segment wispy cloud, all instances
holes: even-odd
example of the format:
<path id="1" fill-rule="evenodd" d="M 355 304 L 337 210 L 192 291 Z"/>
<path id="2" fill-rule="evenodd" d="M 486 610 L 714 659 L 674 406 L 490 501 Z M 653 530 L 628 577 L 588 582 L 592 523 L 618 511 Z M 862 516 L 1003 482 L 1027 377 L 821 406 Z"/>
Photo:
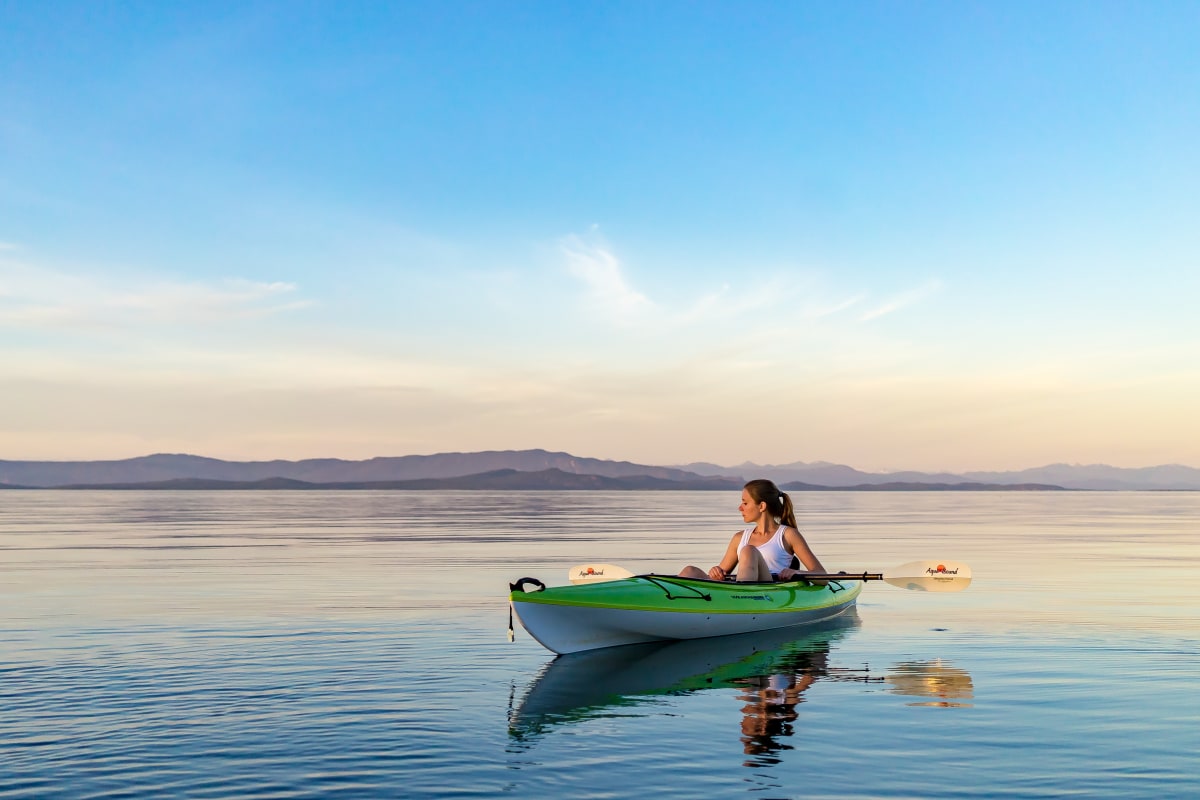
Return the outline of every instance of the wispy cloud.
<path id="1" fill-rule="evenodd" d="M 631 318 L 654 308 L 654 303 L 631 285 L 624 274 L 620 261 L 604 243 L 586 241 L 579 236 L 573 235 L 561 239 L 560 246 L 571 274 L 583 282 L 593 305 L 620 321 L 627 321 Z"/>
<path id="2" fill-rule="evenodd" d="M 768 310 L 779 306 L 790 300 L 793 295 L 780 278 L 770 278 L 742 287 L 745 291 L 736 291 L 734 286 L 726 283 L 717 290 L 702 296 L 688 307 L 679 310 L 671 316 L 671 321 L 677 325 L 706 324 L 719 319 L 730 319 Z"/>
<path id="3" fill-rule="evenodd" d="M 258 317 L 303 308 L 309 305 L 309 301 L 293 299 L 297 288 L 295 284 L 284 282 L 265 282 L 240 279 L 228 279 L 215 283 L 158 283 L 114 293 L 108 298 L 115 309 L 139 313 L 152 320 L 177 320 L 206 322 L 232 318 Z"/>
<path id="4" fill-rule="evenodd" d="M 939 280 L 934 279 L 918 287 L 891 297 L 879 305 L 864 312 L 858 319 L 864 322 L 880 318 L 914 304 L 939 290 L 942 285 Z"/>
<path id="5" fill-rule="evenodd" d="M 209 282 L 132 278 L 123 279 L 64 272 L 26 264 L 0 261 L 0 325 L 51 328 L 124 327 L 162 323 L 201 324 L 271 315 L 306 307 L 310 302 L 295 297 L 298 288 L 292 283 L 231 279 Z"/>
<path id="6" fill-rule="evenodd" d="M 805 319 L 816 320 L 836 315 L 853 307 L 860 304 L 865 299 L 865 295 L 859 294 L 840 301 L 830 302 L 821 300 L 808 302 L 803 307 L 802 312 Z"/>
<path id="7" fill-rule="evenodd" d="M 685 291 L 672 293 L 672 303 L 654 300 L 635 287 L 627 276 L 623 265 L 610 246 L 594 237 L 571 235 L 560 240 L 559 245 L 570 274 L 582 282 L 590 305 L 604 313 L 609 321 L 625 326 L 636 324 L 661 329 L 695 328 L 742 317 L 783 305 L 795 294 L 781 277 L 770 277 L 755 281 L 753 285 L 734 286 L 727 282 L 690 299 Z"/>

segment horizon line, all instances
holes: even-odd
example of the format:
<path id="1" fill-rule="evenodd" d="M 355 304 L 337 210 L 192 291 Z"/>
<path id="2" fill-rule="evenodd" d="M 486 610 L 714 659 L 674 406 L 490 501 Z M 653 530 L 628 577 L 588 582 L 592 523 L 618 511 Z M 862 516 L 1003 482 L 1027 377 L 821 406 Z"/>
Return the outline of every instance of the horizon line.
<path id="1" fill-rule="evenodd" d="M 62 459 L 30 458 L 0 458 L 0 463 L 80 464 L 97 463 L 116 463 L 162 457 L 194 458 L 227 463 L 300 463 L 314 461 L 337 461 L 349 463 L 363 463 L 380 460 L 415 458 L 434 458 L 439 456 L 538 453 L 612 463 L 621 463 L 660 468 L 685 470 L 693 466 L 704 465 L 727 469 L 738 469 L 749 466 L 766 469 L 794 468 L 798 465 L 813 466 L 844 467 L 864 474 L 887 475 L 907 473 L 961 475 L 976 473 L 1016 473 L 1055 467 L 1082 468 L 1101 468 L 1126 471 L 1137 471 L 1172 467 L 1200 471 L 1200 467 L 1178 462 L 1163 462 L 1134 467 L 1119 466 L 1104 462 L 1079 462 L 1055 461 L 1036 466 L 1017 468 L 928 469 L 906 468 L 878 470 L 862 469 L 847 463 L 823 460 L 780 463 L 761 463 L 746 461 L 739 464 L 723 464 L 716 461 L 698 460 L 682 463 L 652 463 L 625 459 L 585 456 L 563 450 L 550 450 L 540 447 L 478 450 L 455 450 L 397 455 L 381 455 L 362 458 L 349 458 L 337 456 L 316 456 L 300 458 L 225 458 L 185 452 L 157 452 L 125 457 Z"/>

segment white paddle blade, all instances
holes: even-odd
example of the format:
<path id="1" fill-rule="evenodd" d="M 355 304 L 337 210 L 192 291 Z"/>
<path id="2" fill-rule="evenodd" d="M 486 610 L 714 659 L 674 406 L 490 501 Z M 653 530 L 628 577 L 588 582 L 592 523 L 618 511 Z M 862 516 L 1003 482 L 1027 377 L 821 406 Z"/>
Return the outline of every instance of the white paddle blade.
<path id="1" fill-rule="evenodd" d="M 572 584 L 578 584 L 618 580 L 634 577 L 634 573 L 621 567 L 609 564 L 584 564 L 573 567 L 568 570 L 568 578 Z"/>
<path id="2" fill-rule="evenodd" d="M 908 563 L 887 571 L 883 580 L 890 585 L 912 590 L 938 592 L 955 592 L 965 590 L 971 582 L 972 577 L 970 567 L 964 563 L 944 561 L 920 561 Z"/>

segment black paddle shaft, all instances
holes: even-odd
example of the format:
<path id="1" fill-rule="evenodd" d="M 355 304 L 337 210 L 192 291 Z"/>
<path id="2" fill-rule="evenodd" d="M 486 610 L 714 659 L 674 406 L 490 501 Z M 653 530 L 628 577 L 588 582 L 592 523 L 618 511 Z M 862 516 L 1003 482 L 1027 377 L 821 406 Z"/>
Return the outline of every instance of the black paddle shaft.
<path id="1" fill-rule="evenodd" d="M 824 580 L 834 581 L 841 580 L 859 580 L 863 581 L 878 580 L 883 580 L 884 576 L 880 573 L 850 573 L 841 572 L 837 573 L 809 573 L 795 576 L 788 580 L 805 580 L 809 581 Z"/>

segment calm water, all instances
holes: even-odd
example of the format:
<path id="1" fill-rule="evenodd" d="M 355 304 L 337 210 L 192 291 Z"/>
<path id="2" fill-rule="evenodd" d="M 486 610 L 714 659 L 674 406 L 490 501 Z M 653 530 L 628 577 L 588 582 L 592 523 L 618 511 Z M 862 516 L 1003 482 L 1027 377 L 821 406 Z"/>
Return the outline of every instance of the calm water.
<path id="1" fill-rule="evenodd" d="M 556 585 L 575 562 L 608 561 L 642 573 L 715 562 L 739 520 L 735 493 L 28 492 L 0 491 L 0 798 L 314 797 L 853 797 L 1179 797 L 1200 795 L 1200 493 L 827 493 L 799 495 L 802 527 L 828 568 L 875 571 L 916 559 L 953 559 L 971 564 L 976 581 L 961 594 L 923 594 L 871 583 L 855 616 L 823 629 L 598 652 L 555 660 L 522 630 L 508 643 L 507 583 L 528 575 Z"/>

